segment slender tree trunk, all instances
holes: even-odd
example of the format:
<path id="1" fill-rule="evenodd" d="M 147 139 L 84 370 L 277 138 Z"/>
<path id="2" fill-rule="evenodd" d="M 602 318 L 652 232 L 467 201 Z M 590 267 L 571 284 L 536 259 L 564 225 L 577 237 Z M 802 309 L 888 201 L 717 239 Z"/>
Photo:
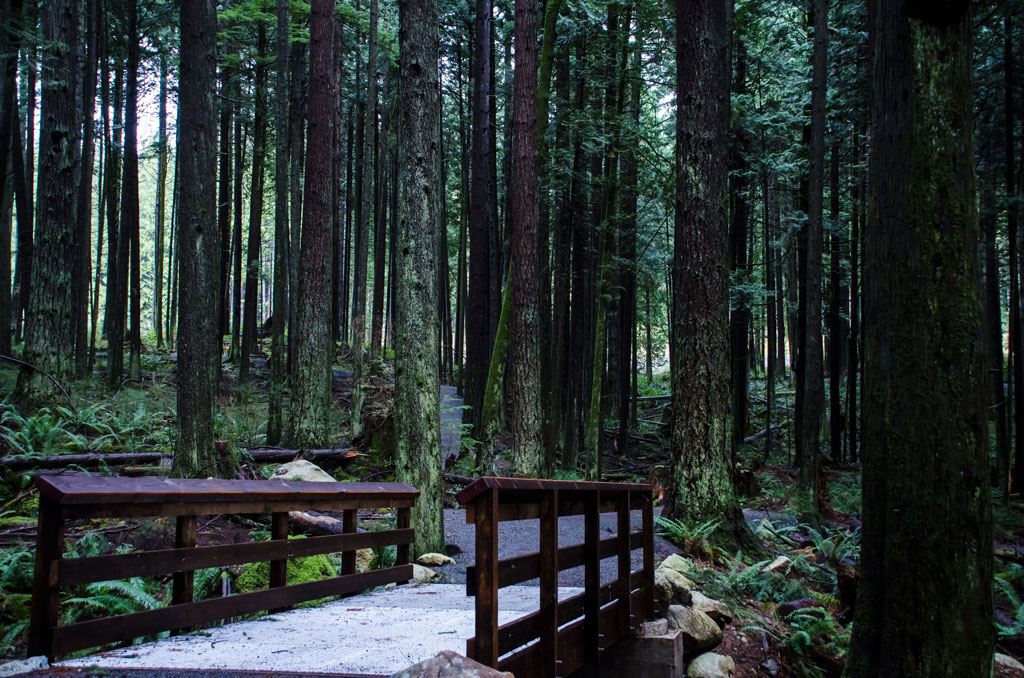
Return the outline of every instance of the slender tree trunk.
<path id="1" fill-rule="evenodd" d="M 71 0 L 55 0 L 42 6 L 44 66 L 41 100 L 39 181 L 38 191 L 39 205 L 36 250 L 31 283 L 32 291 L 27 309 L 24 358 L 39 369 L 25 368 L 19 374 L 15 397 L 27 410 L 51 402 L 56 389 L 45 373 L 65 381 L 72 375 L 74 364 L 74 331 L 72 305 L 73 270 L 68 264 L 74 257 L 78 165 L 74 95 L 69 80 L 60 70 L 66 62 L 61 56 L 65 49 L 71 54 L 77 53 L 79 24 L 78 3 Z"/>
<path id="2" fill-rule="evenodd" d="M 851 649 L 846 669 L 847 676 L 991 676 L 994 639 L 992 620 L 992 535 L 986 417 L 986 361 L 977 249 L 973 146 L 971 8 L 968 2 L 929 4 L 899 0 L 877 3 L 874 28 L 873 139 L 870 166 L 872 201 L 865 234 L 864 305 L 871 315 L 864 334 L 864 502 L 861 573 Z M 946 622 L 921 624 L 922 617 Z"/>
<path id="3" fill-rule="evenodd" d="M 285 351 L 285 331 L 287 323 L 289 300 L 288 276 L 289 256 L 289 215 L 288 211 L 289 171 L 288 105 L 289 51 L 289 0 L 277 0 L 276 11 L 276 69 L 274 101 L 275 111 L 275 204 L 274 209 L 275 225 L 273 282 L 273 320 L 271 344 L 271 373 L 268 415 L 267 442 L 272 445 L 280 443 L 283 433 L 284 390 L 286 386 L 287 358 Z"/>
<path id="4" fill-rule="evenodd" d="M 226 65 L 220 67 L 219 136 L 218 207 L 217 218 L 220 237 L 219 296 L 219 325 L 220 343 L 223 344 L 223 337 L 230 333 L 230 321 L 231 295 L 230 291 L 231 265 L 232 173 L 232 109 L 232 70 Z"/>
<path id="5" fill-rule="evenodd" d="M 167 56 L 161 51 L 160 60 L 160 71 L 157 155 L 157 176 L 154 239 L 153 323 L 158 347 L 163 347 L 163 291 L 164 269 L 164 234 L 166 191 L 166 178 L 168 161 L 166 123 L 167 109 Z"/>
<path id="6" fill-rule="evenodd" d="M 751 322 L 751 297 L 747 290 L 748 284 L 748 255 L 747 251 L 750 191 L 749 164 L 747 157 L 750 152 L 751 142 L 749 134 L 742 123 L 733 129 L 733 174 L 730 178 L 732 203 L 729 253 L 733 279 L 741 288 L 734 293 L 735 305 L 730 314 L 730 377 L 732 397 L 732 451 L 742 444 L 747 432 L 749 413 L 749 364 L 750 360 L 748 338 Z M 736 41 L 735 92 L 741 97 L 747 94 L 745 44 Z"/>
<path id="7" fill-rule="evenodd" d="M 123 128 L 124 92 L 123 58 L 119 57 L 114 64 L 113 107 L 114 105 L 113 127 L 107 150 L 108 160 L 105 197 L 107 204 L 107 248 L 108 254 L 106 296 L 104 324 L 104 334 L 108 342 L 108 372 L 110 369 L 110 337 L 115 324 L 113 316 L 117 307 L 119 296 L 118 291 L 123 285 L 118 265 L 119 249 L 121 177 Z"/>
<path id="8" fill-rule="evenodd" d="M 127 234 L 128 244 L 126 266 L 120 270 L 129 272 L 129 379 L 137 383 L 141 381 L 141 354 L 142 350 L 141 329 L 141 251 L 139 213 L 138 137 L 138 101 L 139 47 L 138 11 L 137 0 L 128 0 L 128 67 L 126 98 L 124 183 L 122 191 L 122 234 Z"/>
<path id="9" fill-rule="evenodd" d="M 309 120 L 306 159 L 306 175 L 302 230 L 298 295 L 296 302 L 295 360 L 293 373 L 290 442 L 293 447 L 311 447 L 329 442 L 331 434 L 330 414 L 331 360 L 329 304 L 332 281 L 331 268 L 331 194 L 330 179 L 332 130 L 334 118 L 331 111 L 333 105 L 332 74 L 334 54 L 333 5 L 332 0 L 313 0 L 310 27 Z"/>
<path id="10" fill-rule="evenodd" d="M 243 323 L 239 362 L 239 382 L 244 384 L 249 381 L 250 358 L 256 348 L 257 323 L 257 310 L 259 303 L 258 286 L 261 274 L 260 257 L 262 246 L 262 225 L 264 194 L 267 113 L 266 90 L 267 69 L 266 64 L 267 40 L 265 24 L 260 23 L 258 29 L 256 63 L 254 83 L 255 112 L 253 120 L 253 155 L 250 188 L 250 209 L 246 258 Z"/>
<path id="11" fill-rule="evenodd" d="M 24 75 L 26 82 L 25 153 L 23 160 L 20 155 L 14 159 L 16 190 L 23 194 L 18 211 L 17 250 L 15 265 L 15 287 L 13 304 L 15 317 L 15 341 L 22 340 L 31 293 L 35 214 L 34 204 L 35 142 L 35 118 L 38 51 L 34 46 L 30 48 Z M 15 128 L 13 132 L 20 139 L 18 110 L 13 110 Z"/>
<path id="12" fill-rule="evenodd" d="M 439 224 L 438 137 L 436 131 L 439 111 L 438 78 L 437 8 L 435 0 L 400 0 L 400 80 L 399 111 L 402 142 L 399 146 L 399 213 L 396 298 L 396 337 L 417 339 L 413 341 L 399 340 L 396 344 L 395 386 L 396 478 L 420 488 L 420 496 L 413 511 L 412 525 L 416 530 L 415 553 L 441 550 L 444 545 L 439 417 L 440 413 L 437 345 L 436 232 Z"/>
<path id="13" fill-rule="evenodd" d="M 299 270 L 295 255 L 300 252 L 302 217 L 302 181 L 305 143 L 304 137 L 305 117 L 304 100 L 305 48 L 303 43 L 295 42 L 291 47 L 290 60 L 289 105 L 289 153 L 290 173 L 289 182 L 290 206 L 288 287 L 289 291 L 288 318 L 289 336 L 294 336 L 297 328 L 297 301 Z M 288 341 L 288 372 L 292 375 L 294 366 L 294 341 Z"/>
<path id="14" fill-rule="evenodd" d="M 242 92 L 241 81 L 241 73 L 237 73 L 233 89 L 235 100 L 234 147 L 235 151 L 232 220 L 232 266 L 233 270 L 232 291 L 232 324 L 230 358 L 239 361 L 242 330 L 242 245 L 243 197 L 243 183 L 245 163 L 245 142 L 240 101 Z"/>
<path id="15" fill-rule="evenodd" d="M 842 404 L 842 384 L 847 360 L 848 326 L 847 321 L 849 292 L 845 282 L 845 272 L 843 266 L 843 241 L 849 237 L 840 221 L 840 191 L 839 146 L 838 138 L 834 136 L 831 145 L 830 214 L 832 227 L 830 239 L 830 291 L 831 297 L 829 309 L 829 403 L 830 447 L 832 459 L 836 461 L 844 461 L 846 457 L 844 441 L 845 416 Z"/>
<path id="16" fill-rule="evenodd" d="M 1020 275 L 1021 248 L 1019 240 L 1019 206 L 1017 198 L 1015 135 L 1015 105 L 1014 98 L 1015 76 L 1015 60 L 1013 48 L 1013 29 L 1011 15 L 1009 11 L 1004 18 L 1004 122 L 1005 134 L 1004 157 L 1005 187 L 1007 198 L 1007 222 L 1010 269 L 1010 322 L 1011 356 L 1013 371 L 1014 460 L 1011 487 L 1014 492 L 1021 492 L 1024 488 L 1024 333 L 1021 320 Z"/>

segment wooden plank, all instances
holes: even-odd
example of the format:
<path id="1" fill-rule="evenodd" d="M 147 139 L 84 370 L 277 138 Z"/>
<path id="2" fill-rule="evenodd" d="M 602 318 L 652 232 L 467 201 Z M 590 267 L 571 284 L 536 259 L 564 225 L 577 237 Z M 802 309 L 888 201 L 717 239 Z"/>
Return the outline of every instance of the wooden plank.
<path id="1" fill-rule="evenodd" d="M 631 608 L 630 604 L 631 592 L 630 580 L 631 566 L 631 533 L 630 494 L 622 494 L 618 497 L 619 508 L 617 515 L 617 581 L 616 579 L 619 612 L 618 627 L 619 636 L 624 638 L 629 637 L 631 625 Z"/>
<path id="2" fill-rule="evenodd" d="M 322 498 L 284 498 L 277 500 L 249 501 L 245 500 L 221 502 L 168 501 L 164 503 L 145 503 L 63 504 L 64 514 L 67 518 L 109 518 L 193 515 L 197 516 L 220 515 L 270 514 L 276 512 L 305 511 L 342 511 L 348 509 L 378 509 L 382 507 L 409 507 L 415 503 L 415 498 L 406 498 L 335 495 Z"/>
<path id="3" fill-rule="evenodd" d="M 28 643 L 29 656 L 45 655 L 51 660 L 56 656 L 54 650 L 54 630 L 59 618 L 59 585 L 57 575 L 63 552 L 63 520 L 61 508 L 56 501 L 42 494 L 39 501 L 37 535 Z"/>
<path id="4" fill-rule="evenodd" d="M 71 586 L 90 582 L 144 576 L 162 575 L 175 572 L 269 560 L 275 560 L 366 548 L 370 548 L 411 542 L 415 537 L 412 529 L 323 536 L 292 540 L 254 542 L 182 549 L 173 549 L 62 560 L 59 569 L 60 586 Z"/>
<path id="5" fill-rule="evenodd" d="M 351 574 L 356 572 L 356 549 L 347 549 L 342 554 L 342 574 Z M 346 510 L 343 515 L 343 530 L 347 533 L 356 533 L 358 528 L 358 513 L 354 510 Z"/>
<path id="6" fill-rule="evenodd" d="M 396 524 L 396 528 L 400 530 L 410 529 L 411 520 L 411 512 L 410 508 L 405 507 L 397 509 Z M 396 565 L 404 565 L 410 563 L 410 550 L 409 541 L 398 544 L 396 556 Z"/>
<path id="7" fill-rule="evenodd" d="M 540 576 L 540 552 L 499 560 L 499 589 L 535 579 Z M 560 547 L 558 554 L 559 567 L 562 572 L 584 564 L 584 552 L 582 544 Z M 600 558 L 605 559 L 617 555 L 618 536 L 600 540 Z M 475 595 L 476 566 L 467 566 L 467 596 Z M 630 549 L 640 549 L 643 543 L 643 534 L 639 530 L 630 534 Z"/>
<path id="8" fill-rule="evenodd" d="M 205 600 L 185 605 L 174 606 L 73 624 L 58 628 L 54 634 L 54 652 L 57 657 L 77 650 L 101 646 L 109 643 L 127 641 L 142 636 L 204 624 L 212 621 L 254 613 L 264 610 L 286 607 L 310 600 L 361 591 L 371 587 L 396 582 L 405 582 L 412 578 L 412 565 L 404 565 L 352 575 L 345 575 L 318 581 L 272 589 Z"/>
<path id="9" fill-rule="evenodd" d="M 558 630 L 558 575 L 559 571 L 558 524 L 559 519 L 557 513 L 558 489 L 549 491 L 547 497 L 542 501 L 539 536 L 539 561 L 540 577 L 539 610 L 540 665 L 538 674 L 544 678 L 555 678 L 557 668 Z"/>
<path id="10" fill-rule="evenodd" d="M 584 584 L 583 654 L 584 664 L 595 674 L 600 658 L 600 636 L 601 632 L 600 615 L 600 557 L 599 553 L 600 531 L 600 492 L 593 492 L 588 496 L 587 509 L 584 515 Z"/>
<path id="11" fill-rule="evenodd" d="M 387 501 L 395 499 L 415 499 L 420 492 L 411 485 L 400 483 L 352 483 L 334 482 L 312 483 L 297 481 L 253 480 L 189 479 L 142 477 L 62 476 L 42 476 L 37 480 L 40 491 L 66 505 L 72 504 L 187 503 L 228 504 L 241 501 L 254 504 L 301 499 L 305 501 L 338 499 L 344 497 L 380 500 L 379 506 L 387 505 Z"/>
<path id="12" fill-rule="evenodd" d="M 651 492 L 651 485 L 615 482 L 580 481 L 495 477 L 486 476 L 478 479 L 455 495 L 461 505 L 467 505 L 489 489 L 497 489 L 503 491 L 503 503 L 515 503 L 522 492 L 558 490 L 562 492 L 576 492 L 581 493 L 600 492 L 610 495 L 620 492 Z"/>
<path id="13" fill-rule="evenodd" d="M 287 568 L 288 562 L 287 558 L 270 559 L 269 570 L 269 587 L 274 588 L 284 586 L 287 582 Z M 288 512 L 272 513 L 271 539 L 280 542 L 287 541 L 289 534 Z"/>
<path id="14" fill-rule="evenodd" d="M 653 619 L 656 613 L 655 604 L 654 582 L 655 578 L 654 557 L 654 538 L 655 528 L 653 510 L 653 493 L 642 497 L 642 518 L 643 550 L 643 583 L 642 588 L 644 592 L 641 608 L 646 619 Z"/>
<path id="15" fill-rule="evenodd" d="M 475 504 L 476 510 L 475 543 L 477 574 L 477 588 L 475 600 L 475 642 L 471 644 L 467 643 L 467 648 L 471 658 L 489 667 L 496 668 L 498 660 L 498 525 L 497 517 L 499 500 L 498 490 L 493 489 L 476 496 Z"/>

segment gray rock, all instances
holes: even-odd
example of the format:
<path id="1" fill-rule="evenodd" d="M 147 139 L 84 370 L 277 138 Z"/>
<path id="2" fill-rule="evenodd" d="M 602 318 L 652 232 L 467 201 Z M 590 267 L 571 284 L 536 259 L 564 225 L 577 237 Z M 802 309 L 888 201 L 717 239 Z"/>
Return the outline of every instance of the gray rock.
<path id="1" fill-rule="evenodd" d="M 29 658 L 7 662 L 0 665 L 0 677 L 16 676 L 39 670 L 44 670 L 49 668 L 49 664 L 46 656 L 35 656 Z"/>
<path id="2" fill-rule="evenodd" d="M 731 678 L 736 670 L 735 663 L 731 657 L 709 652 L 700 655 L 693 659 L 687 670 L 687 678 Z"/>
<path id="3" fill-rule="evenodd" d="M 1008 655 L 1000 653 L 995 653 L 994 658 L 995 664 L 1004 668 L 1005 669 L 1016 671 L 1024 674 L 1024 664 L 1012 657 Z"/>
<path id="4" fill-rule="evenodd" d="M 655 594 L 657 609 L 661 612 L 665 612 L 671 605 L 688 605 L 691 600 L 690 589 L 684 584 L 689 580 L 672 570 L 655 570 Z"/>
<path id="5" fill-rule="evenodd" d="M 684 650 L 687 655 L 694 655 L 712 650 L 721 643 L 723 636 L 722 630 L 706 613 L 679 605 L 672 605 L 668 611 L 668 619 L 670 628 L 679 628 L 684 634 Z"/>
<path id="6" fill-rule="evenodd" d="M 417 558 L 417 563 L 427 566 L 442 566 L 455 564 L 455 560 L 449 556 L 439 553 L 426 553 Z"/>
<path id="7" fill-rule="evenodd" d="M 729 607 L 721 602 L 710 598 L 698 591 L 692 591 L 691 607 L 696 610 L 704 612 L 721 627 L 730 623 L 733 619 L 733 615 Z"/>
<path id="8" fill-rule="evenodd" d="M 332 476 L 315 464 L 306 460 L 297 460 L 280 465 L 269 479 L 274 480 L 320 482 L 337 482 Z"/>
<path id="9" fill-rule="evenodd" d="M 657 568 L 665 568 L 673 570 L 687 577 L 695 577 L 698 573 L 697 567 L 692 560 L 676 554 L 670 554 Z"/>
<path id="10" fill-rule="evenodd" d="M 416 582 L 423 583 L 427 583 L 437 578 L 438 574 L 429 568 L 417 564 L 413 564 L 413 578 Z"/>
<path id="11" fill-rule="evenodd" d="M 393 674 L 391 678 L 514 678 L 512 673 L 497 671 L 449 650 L 445 650 L 431 658 L 402 670 Z"/>

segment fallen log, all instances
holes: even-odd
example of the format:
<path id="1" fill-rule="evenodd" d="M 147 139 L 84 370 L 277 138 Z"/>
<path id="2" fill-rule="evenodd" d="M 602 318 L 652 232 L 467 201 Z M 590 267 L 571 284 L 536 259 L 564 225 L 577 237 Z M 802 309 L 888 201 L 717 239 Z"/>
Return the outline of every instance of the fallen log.
<path id="1" fill-rule="evenodd" d="M 0 469 L 15 470 L 46 469 L 62 469 L 74 466 L 86 468 L 96 468 L 104 465 L 113 466 L 159 464 L 162 460 L 173 460 L 173 454 L 157 452 L 133 452 L 131 453 L 97 453 L 42 456 L 18 455 L 0 458 Z M 245 455 L 255 463 L 284 463 L 300 457 L 310 461 L 342 461 L 363 455 L 355 450 L 336 448 L 302 450 L 279 448 L 258 448 L 245 451 Z"/>

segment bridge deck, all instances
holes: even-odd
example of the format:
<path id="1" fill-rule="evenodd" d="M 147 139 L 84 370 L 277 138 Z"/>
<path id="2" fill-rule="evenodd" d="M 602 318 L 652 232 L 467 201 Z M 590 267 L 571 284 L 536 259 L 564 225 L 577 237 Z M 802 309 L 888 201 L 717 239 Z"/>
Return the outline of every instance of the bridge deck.
<path id="1" fill-rule="evenodd" d="M 141 669 L 158 673 L 199 670 L 249 671 L 372 676 L 385 676 L 445 650 L 466 653 L 466 639 L 473 635 L 474 621 L 473 599 L 466 596 L 464 586 L 449 584 L 404 585 L 369 592 L 316 607 L 304 608 L 225 625 L 59 663 L 61 667 L 95 667 L 106 670 Z M 499 623 L 510 621 L 537 609 L 539 588 L 528 586 L 515 586 L 501 590 Z M 568 597 L 582 590 L 565 586 L 559 590 L 559 597 Z"/>

